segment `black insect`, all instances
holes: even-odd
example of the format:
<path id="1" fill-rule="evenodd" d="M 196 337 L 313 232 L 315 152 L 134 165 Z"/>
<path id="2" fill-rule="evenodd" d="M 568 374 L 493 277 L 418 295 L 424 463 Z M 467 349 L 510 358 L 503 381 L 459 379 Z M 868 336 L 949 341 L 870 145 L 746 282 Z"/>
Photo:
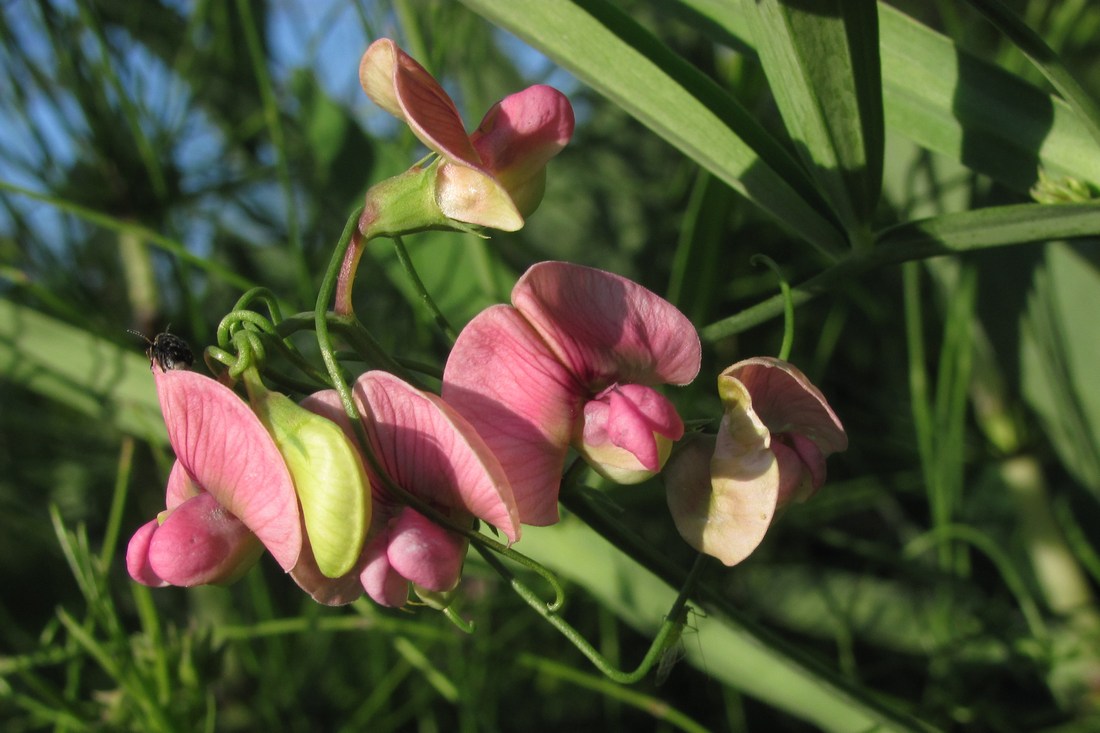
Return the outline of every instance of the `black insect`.
<path id="1" fill-rule="evenodd" d="M 193 363 L 193 357 L 191 349 L 185 340 L 166 331 L 158 334 L 151 340 L 139 331 L 129 330 L 128 332 L 145 340 L 148 346 L 145 352 L 150 360 L 151 370 L 155 364 L 160 366 L 162 372 L 178 369 L 188 369 Z"/>

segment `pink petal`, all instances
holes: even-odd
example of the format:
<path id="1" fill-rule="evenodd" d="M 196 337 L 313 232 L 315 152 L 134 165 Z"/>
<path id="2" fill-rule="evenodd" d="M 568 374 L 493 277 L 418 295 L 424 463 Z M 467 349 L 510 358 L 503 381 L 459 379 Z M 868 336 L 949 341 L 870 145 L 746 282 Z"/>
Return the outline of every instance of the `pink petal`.
<path id="1" fill-rule="evenodd" d="M 547 162 L 561 151 L 571 138 L 574 127 L 573 110 L 567 98 L 554 88 L 544 85 L 535 85 L 505 98 L 492 107 L 486 114 L 478 128 L 471 136 L 474 147 L 480 155 L 484 167 L 500 180 L 516 201 L 520 212 L 526 215 L 532 212 L 541 198 Z"/>
<path id="2" fill-rule="evenodd" d="M 414 584 L 433 591 L 442 592 L 453 589 L 458 583 L 468 544 L 466 539 L 441 527 L 409 507 L 405 507 L 391 525 L 390 534 L 386 555 L 393 570 Z"/>
<path id="3" fill-rule="evenodd" d="M 446 158 L 476 166 L 480 164 L 480 160 L 470 141 L 458 111 L 450 97 L 434 78 L 418 63 L 402 50 L 391 39 L 383 38 L 372 43 L 362 58 L 360 66 L 360 81 L 367 95 L 381 107 L 408 124 L 415 136 L 431 150 Z"/>
<path id="4" fill-rule="evenodd" d="M 287 572 L 295 566 L 302 544 L 301 522 L 294 487 L 286 466 L 273 441 L 256 416 L 233 391 L 212 379 L 187 370 L 154 371 L 158 394 L 170 441 L 180 464 L 190 477 L 228 511 L 237 517 L 258 537 Z"/>
<path id="5" fill-rule="evenodd" d="M 392 568 L 386 552 L 389 539 L 388 531 L 369 542 L 366 553 L 367 560 L 360 576 L 360 581 L 368 596 L 378 604 L 389 607 L 403 607 L 408 599 L 408 581 Z"/>
<path id="6" fill-rule="evenodd" d="M 666 383 L 687 384 L 698 374 L 701 357 L 700 340 L 691 322 L 670 303 L 636 283 L 612 273 L 564 262 L 543 262 L 533 266 L 520 278 L 512 292 L 512 302 L 542 337 L 563 364 L 594 393 L 615 382 L 646 384 Z"/>
<path id="7" fill-rule="evenodd" d="M 137 582 L 150 587 L 163 587 L 169 585 L 154 572 L 149 561 L 149 546 L 153 536 L 159 526 L 158 521 L 154 519 L 139 528 L 134 534 L 128 544 L 126 556 L 127 569 L 131 577 Z"/>
<path id="8" fill-rule="evenodd" d="M 374 371 L 363 374 L 355 384 L 354 395 L 368 407 L 363 413 L 371 415 L 368 427 L 377 457 L 388 475 L 405 490 L 440 507 L 461 508 L 496 527 L 514 542 L 519 536 L 519 519 L 515 500 L 504 469 L 471 424 L 451 406 L 435 395 L 420 391 L 388 372 Z"/>
<path id="9" fill-rule="evenodd" d="M 236 579 L 255 563 L 264 547 L 242 522 L 223 508 L 211 494 L 203 493 L 177 506 L 152 535 L 149 545 L 149 566 L 156 575 L 172 585 L 183 586 L 229 582 Z"/>
<path id="10" fill-rule="evenodd" d="M 770 357 L 757 357 L 738 362 L 721 373 L 739 380 L 751 394 L 752 408 L 773 434 L 787 433 L 805 436 L 817 445 L 824 457 L 847 449 L 848 441 L 843 426 L 819 390 L 792 364 Z"/>
<path id="11" fill-rule="evenodd" d="M 557 499 L 562 470 L 574 424 L 579 416 L 584 392 L 519 313 L 511 307 L 501 305 L 488 308 L 473 319 L 459 335 L 445 366 L 442 397 L 471 423 L 501 463 L 512 486 L 520 521 L 527 524 L 548 525 L 558 521 Z"/>
<path id="12" fill-rule="evenodd" d="M 169 475 L 166 492 L 166 508 L 170 510 L 202 492 L 202 488 L 192 480 L 178 460 L 174 463 Z"/>
<path id="13" fill-rule="evenodd" d="M 599 399 L 589 401 L 584 408 L 584 443 L 587 448 L 609 443 L 630 453 L 636 458 L 640 467 L 652 473 L 660 470 L 662 462 L 657 435 L 674 441 L 682 437 L 684 430 L 683 424 L 671 403 L 651 388 L 640 385 L 617 385 L 607 390 Z"/>

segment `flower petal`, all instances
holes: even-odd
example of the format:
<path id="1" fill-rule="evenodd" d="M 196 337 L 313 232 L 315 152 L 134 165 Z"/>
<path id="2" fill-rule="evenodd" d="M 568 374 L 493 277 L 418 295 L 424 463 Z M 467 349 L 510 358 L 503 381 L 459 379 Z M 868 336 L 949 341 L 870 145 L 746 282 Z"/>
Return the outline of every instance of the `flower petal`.
<path id="1" fill-rule="evenodd" d="M 592 391 L 599 391 L 614 382 L 646 384 L 666 383 L 687 384 L 694 379 L 700 368 L 701 348 L 698 336 L 691 322 L 670 303 L 638 284 L 612 273 L 564 262 L 543 262 L 533 266 L 520 278 L 512 292 L 512 302 L 575 376 Z"/>
<path id="2" fill-rule="evenodd" d="M 297 499 L 289 472 L 272 439 L 247 404 L 228 388 L 213 379 L 185 370 L 153 370 L 160 402 L 170 441 L 180 464 L 191 478 L 214 497 L 219 504 L 243 522 L 263 543 L 287 572 L 296 564 L 302 543 L 302 534 Z"/>
<path id="3" fill-rule="evenodd" d="M 367 426 L 377 457 L 387 474 L 404 489 L 425 500 L 442 507 L 461 508 L 496 527 L 514 542 L 519 536 L 519 519 L 515 500 L 504 469 L 472 425 L 450 405 L 437 396 L 420 391 L 393 375 L 382 371 L 372 371 L 360 376 L 354 387 L 354 396 L 366 405 L 364 412 L 372 417 Z"/>
<path id="4" fill-rule="evenodd" d="M 303 544 L 298 562 L 291 572 L 292 577 L 298 585 L 312 597 L 316 602 L 332 606 L 345 605 L 354 601 L 364 594 L 359 576 L 366 561 L 364 552 L 359 561 L 348 573 L 336 578 L 329 577 L 321 572 L 307 537 Z"/>
<path id="5" fill-rule="evenodd" d="M 378 604 L 389 607 L 403 607 L 408 599 L 409 582 L 391 567 L 386 551 L 389 539 L 388 531 L 368 542 L 366 553 L 367 560 L 360 576 L 360 581 L 368 596 Z"/>
<path id="6" fill-rule="evenodd" d="M 149 545 L 149 566 L 156 575 L 172 585 L 189 586 L 212 583 L 227 583 L 237 579 L 255 563 L 264 548 L 255 535 L 239 520 L 218 503 L 210 493 L 203 493 L 182 503 L 174 509 L 152 535 Z"/>
<path id="7" fill-rule="evenodd" d="M 652 388 L 640 385 L 614 385 L 597 399 L 588 401 L 584 408 L 583 440 L 574 442 L 575 446 L 597 471 L 618 483 L 629 484 L 641 482 L 659 471 L 668 457 L 673 442 L 683 436 L 684 426 L 671 403 Z"/>
<path id="8" fill-rule="evenodd" d="M 470 138 L 482 161 L 484 168 L 490 171 L 508 190 L 521 214 L 527 215 L 534 211 L 541 199 L 545 181 L 545 167 L 548 161 L 560 152 L 571 138 L 574 127 L 573 110 L 567 98 L 560 91 L 545 85 L 534 85 L 520 92 L 510 95 L 492 107 Z"/>
<path id="9" fill-rule="evenodd" d="M 443 592 L 453 589 L 459 581 L 468 543 L 465 538 L 436 524 L 411 508 L 406 506 L 391 524 L 390 537 L 386 554 L 392 569 L 414 584 L 432 591 Z"/>
<path id="10" fill-rule="evenodd" d="M 176 459 L 168 477 L 166 492 L 166 508 L 170 510 L 202 492 L 203 490 L 187 473 L 182 464 Z"/>
<path id="11" fill-rule="evenodd" d="M 805 436 L 815 443 L 824 457 L 847 449 L 848 441 L 844 428 L 822 394 L 801 371 L 787 362 L 769 357 L 756 357 L 738 362 L 722 372 L 722 376 L 735 378 L 743 384 L 751 396 L 752 408 L 773 434 L 788 433 Z"/>
<path id="12" fill-rule="evenodd" d="M 469 224 L 494 228 L 503 231 L 516 231 L 523 227 L 525 221 L 517 209 L 510 193 L 492 176 L 474 167 L 457 163 L 445 163 L 439 166 L 436 181 L 436 203 L 444 215 L 451 219 Z"/>
<path id="13" fill-rule="evenodd" d="M 475 166 L 480 164 L 480 160 L 470 141 L 454 102 L 434 78 L 418 63 L 396 45 L 391 39 L 383 38 L 372 43 L 363 56 L 360 65 L 360 81 L 365 92 L 376 104 L 408 124 L 415 136 L 431 150 L 450 160 L 459 161 Z"/>
<path id="14" fill-rule="evenodd" d="M 473 425 L 503 466 L 514 494 L 521 522 L 534 525 L 547 525 L 558 521 L 557 495 L 574 421 L 579 417 L 583 391 L 516 309 L 501 305 L 490 307 L 474 318 L 459 335 L 445 366 L 442 396 Z"/>
<path id="15" fill-rule="evenodd" d="M 126 562 L 128 573 L 137 582 L 150 587 L 164 587 L 170 585 L 158 576 L 153 570 L 149 560 L 149 546 L 153 536 L 159 526 L 158 520 L 154 519 L 141 526 L 134 534 L 128 544 L 126 556 Z"/>
<path id="16" fill-rule="evenodd" d="M 694 434 L 683 441 L 662 474 L 666 484 L 666 498 L 677 529 L 686 542 L 697 550 L 717 558 L 729 567 L 737 564 L 753 552 L 763 539 L 775 515 L 779 483 L 779 467 L 773 452 L 766 450 L 732 456 L 710 436 Z"/>

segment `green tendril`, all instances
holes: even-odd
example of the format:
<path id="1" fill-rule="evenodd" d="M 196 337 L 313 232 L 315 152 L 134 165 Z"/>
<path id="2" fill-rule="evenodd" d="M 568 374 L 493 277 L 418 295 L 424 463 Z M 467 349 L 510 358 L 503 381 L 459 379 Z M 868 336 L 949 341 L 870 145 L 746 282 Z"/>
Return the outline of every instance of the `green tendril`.
<path id="1" fill-rule="evenodd" d="M 556 614 L 556 610 L 545 605 L 537 595 L 504 566 L 502 562 L 485 548 L 476 546 L 479 553 L 501 576 L 507 580 L 513 589 L 530 607 L 564 636 L 607 677 L 620 684 L 629 685 L 638 682 L 658 663 L 666 650 L 676 642 L 686 616 L 686 603 L 705 565 L 706 556 L 699 554 L 681 589 L 645 655 L 637 667 L 632 671 L 627 672 L 616 667 L 593 647 L 591 643 L 564 619 Z"/>
<path id="2" fill-rule="evenodd" d="M 794 332 L 794 304 L 789 283 L 778 264 L 768 256 L 761 254 L 755 254 L 750 259 L 750 263 L 755 266 L 764 265 L 773 271 L 778 279 L 781 293 L 784 303 L 784 335 L 778 356 L 780 360 L 787 361 L 793 344 Z"/>

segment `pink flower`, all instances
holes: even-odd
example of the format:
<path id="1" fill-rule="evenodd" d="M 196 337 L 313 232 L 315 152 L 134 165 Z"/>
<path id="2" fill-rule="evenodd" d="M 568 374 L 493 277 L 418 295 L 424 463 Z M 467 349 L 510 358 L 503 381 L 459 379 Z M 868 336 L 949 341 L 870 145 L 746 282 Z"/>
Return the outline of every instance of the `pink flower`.
<path id="1" fill-rule="evenodd" d="M 366 93 L 375 103 L 409 125 L 416 138 L 444 160 L 435 173 L 435 201 L 446 218 L 465 223 L 513 232 L 523 226 L 523 218 L 536 210 L 544 192 L 546 163 L 566 145 L 573 133 L 574 121 L 572 109 L 566 97 L 551 87 L 536 84 L 493 105 L 473 134 L 468 136 L 454 102 L 433 77 L 389 38 L 375 41 L 366 51 L 360 63 L 360 81 Z"/>
<path id="2" fill-rule="evenodd" d="M 498 528 L 511 541 L 518 539 L 520 532 L 515 503 L 504 470 L 470 424 L 439 397 L 420 391 L 389 373 L 374 371 L 360 376 L 352 390 L 371 444 L 371 449 L 389 479 L 460 526 L 472 526 L 475 517 Z M 361 557 L 353 570 L 340 578 L 330 580 L 317 572 L 305 556 L 292 575 L 318 601 L 331 604 L 349 603 L 365 591 L 374 601 L 387 606 L 403 606 L 408 597 L 409 584 L 434 592 L 447 592 L 458 584 L 467 547 L 467 539 L 435 523 L 390 494 L 380 476 L 368 465 L 374 505 L 372 522 Z M 313 394 L 302 405 L 339 423 L 351 435 L 351 427 L 335 390 Z"/>
<path id="3" fill-rule="evenodd" d="M 127 566 L 132 578 L 146 585 L 191 585 L 229 582 L 251 567 L 265 546 L 287 572 L 296 565 L 303 542 L 297 498 L 289 472 L 274 442 L 247 404 L 229 389 L 213 379 L 182 369 L 152 369 L 169 438 L 177 458 L 168 481 L 165 512 L 139 529 L 130 541 L 127 552 Z"/>
<path id="4" fill-rule="evenodd" d="M 558 520 L 557 497 L 563 463 L 570 443 L 602 474 L 623 483 L 638 482 L 660 470 L 672 444 L 683 435 L 683 424 L 671 403 L 650 386 L 662 383 L 687 384 L 697 375 L 701 359 L 700 341 L 690 321 L 668 302 L 634 282 L 608 272 L 562 262 L 544 262 L 531 267 L 512 289 L 512 306 L 496 305 L 476 316 L 459 335 L 445 367 L 442 395 L 475 426 L 500 461 L 510 479 L 522 522 L 535 525 L 552 524 Z"/>
<path id="5" fill-rule="evenodd" d="M 717 381 L 725 412 L 716 438 L 699 437 L 683 446 L 667 467 L 665 477 L 668 504 L 679 532 L 689 544 L 731 566 L 746 558 L 760 544 L 778 509 L 793 501 L 804 501 L 826 481 L 826 457 L 847 448 L 848 440 L 842 425 L 820 391 L 793 365 L 775 358 L 760 357 L 743 360 L 723 371 Z"/>

